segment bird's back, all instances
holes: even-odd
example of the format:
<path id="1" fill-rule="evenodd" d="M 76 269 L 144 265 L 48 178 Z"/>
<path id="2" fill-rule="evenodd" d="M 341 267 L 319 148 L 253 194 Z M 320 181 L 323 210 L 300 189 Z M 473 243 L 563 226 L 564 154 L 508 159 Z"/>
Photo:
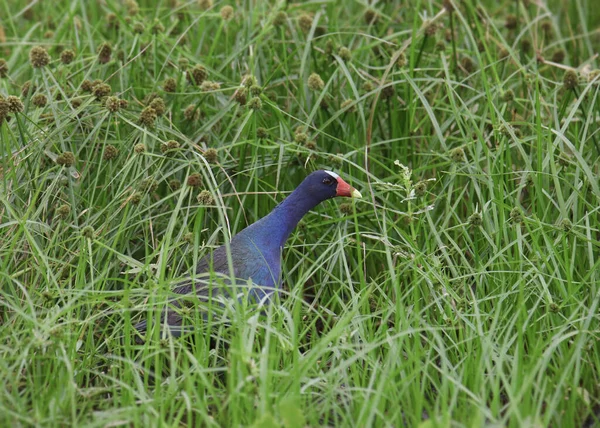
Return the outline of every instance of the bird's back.
<path id="1" fill-rule="evenodd" d="M 172 335 L 177 336 L 182 334 L 182 322 L 181 307 L 193 304 L 193 299 L 198 299 L 196 307 L 200 309 L 205 319 L 207 311 L 202 309 L 215 305 L 222 306 L 223 299 L 240 298 L 247 295 L 258 302 L 268 299 L 279 286 L 281 265 L 279 251 L 266 248 L 250 236 L 242 232 L 234 237 L 229 246 L 230 258 L 228 256 L 228 248 L 224 244 L 202 258 L 198 263 L 195 270 L 195 274 L 178 283 L 172 292 L 183 297 L 173 297 L 163 311 L 161 317 L 161 324 L 167 323 Z M 147 322 L 143 321 L 135 326 L 139 333 L 143 333 L 147 328 Z M 229 260 L 232 267 L 234 280 L 232 280 Z"/>

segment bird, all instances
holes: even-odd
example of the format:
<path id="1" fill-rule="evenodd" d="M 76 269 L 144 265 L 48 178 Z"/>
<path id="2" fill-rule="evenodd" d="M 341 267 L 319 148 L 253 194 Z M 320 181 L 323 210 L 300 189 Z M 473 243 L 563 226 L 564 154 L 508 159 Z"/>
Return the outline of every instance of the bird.
<path id="1" fill-rule="evenodd" d="M 360 192 L 346 182 L 337 173 L 326 170 L 318 170 L 308 175 L 296 189 L 267 215 L 234 235 L 229 244 L 220 246 L 199 260 L 195 269 L 195 274 L 176 284 L 173 290 L 173 297 L 162 311 L 160 322 L 161 333 L 165 330 L 173 336 L 178 337 L 191 330 L 191 326 L 183 326 L 182 308 L 184 296 L 193 296 L 204 302 L 228 298 L 238 294 L 231 290 L 232 276 L 235 284 L 247 284 L 247 296 L 258 302 L 269 303 L 272 296 L 281 287 L 281 257 L 283 248 L 288 238 L 303 216 L 323 201 L 336 197 L 362 198 Z M 146 320 L 135 325 L 138 334 L 137 341 L 146 333 L 148 325 Z M 202 315 L 206 320 L 206 312 Z"/>

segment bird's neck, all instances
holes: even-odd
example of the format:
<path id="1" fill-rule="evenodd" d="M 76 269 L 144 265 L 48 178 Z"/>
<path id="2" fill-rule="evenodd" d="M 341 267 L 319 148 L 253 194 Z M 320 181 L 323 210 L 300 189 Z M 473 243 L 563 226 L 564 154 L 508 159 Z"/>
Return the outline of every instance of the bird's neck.
<path id="1" fill-rule="evenodd" d="M 312 195 L 308 194 L 300 186 L 282 202 L 269 214 L 247 228 L 247 230 L 251 237 L 261 238 L 260 239 L 265 247 L 269 247 L 275 251 L 279 251 L 284 245 L 293 230 L 305 214 L 317 205 L 320 201 L 315 199 Z"/>

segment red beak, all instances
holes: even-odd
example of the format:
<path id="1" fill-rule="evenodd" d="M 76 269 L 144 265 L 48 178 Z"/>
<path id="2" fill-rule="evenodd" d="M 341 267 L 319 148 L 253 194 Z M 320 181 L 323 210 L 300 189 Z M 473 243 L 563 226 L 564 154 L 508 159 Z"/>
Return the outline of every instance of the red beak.
<path id="1" fill-rule="evenodd" d="M 355 198 L 363 198 L 359 191 L 354 188 L 344 181 L 341 177 L 337 177 L 337 183 L 336 196 L 350 197 Z"/>

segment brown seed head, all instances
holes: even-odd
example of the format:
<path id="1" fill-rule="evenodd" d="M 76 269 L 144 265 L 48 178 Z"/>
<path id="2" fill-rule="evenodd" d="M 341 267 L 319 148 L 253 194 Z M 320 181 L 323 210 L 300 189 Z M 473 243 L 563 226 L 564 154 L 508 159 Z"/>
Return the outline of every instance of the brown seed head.
<path id="1" fill-rule="evenodd" d="M 149 106 L 154 109 L 156 114 L 159 118 L 161 116 L 165 113 L 166 109 L 166 106 L 164 100 L 160 97 L 156 97 L 150 102 Z"/>
<path id="2" fill-rule="evenodd" d="M 59 155 L 56 159 L 56 163 L 61 166 L 70 167 L 74 165 L 76 161 L 75 156 L 73 152 L 67 151 Z"/>
<path id="3" fill-rule="evenodd" d="M 574 70 L 567 70 L 564 75 L 563 80 L 563 88 L 566 90 L 572 90 L 578 87 L 578 76 L 576 71 Z"/>
<path id="4" fill-rule="evenodd" d="M 112 52 L 112 48 L 110 44 L 111 43 L 105 42 L 99 46 L 97 50 L 98 56 L 98 62 L 102 64 L 105 64 L 109 62 L 111 58 Z"/>
<path id="5" fill-rule="evenodd" d="M 274 17 L 272 21 L 273 25 L 276 26 L 280 26 L 284 25 L 287 21 L 288 17 L 287 13 L 284 11 L 278 11 Z"/>
<path id="6" fill-rule="evenodd" d="M 100 99 L 104 97 L 109 95 L 112 91 L 111 86 L 105 83 L 101 83 L 94 86 L 92 92 L 96 98 L 96 99 Z"/>
<path id="7" fill-rule="evenodd" d="M 105 146 L 103 154 L 103 158 L 106 162 L 107 161 L 113 160 L 117 158 L 119 153 L 119 150 L 113 145 L 109 144 Z"/>
<path id="8" fill-rule="evenodd" d="M 208 148 L 203 154 L 205 159 L 210 163 L 216 163 L 218 160 L 218 153 L 216 149 L 212 148 Z"/>
<path id="9" fill-rule="evenodd" d="M 194 173 L 190 175 L 189 175 L 187 179 L 187 185 L 191 187 L 198 187 L 201 185 L 202 181 L 201 175 L 198 173 Z"/>
<path id="10" fill-rule="evenodd" d="M 220 83 L 207 80 L 205 80 L 200 86 L 201 91 L 205 92 L 209 92 L 219 90 L 220 88 Z"/>
<path id="11" fill-rule="evenodd" d="M 139 122 L 143 125 L 147 127 L 153 127 L 157 118 L 157 116 L 156 112 L 153 107 L 147 106 L 142 111 L 140 115 Z"/>
<path id="12" fill-rule="evenodd" d="M 65 49 L 67 50 L 62 51 L 60 57 L 62 63 L 67 65 L 68 64 L 72 63 L 75 57 L 75 53 L 74 51 L 70 49 Z"/>
<path id="13" fill-rule="evenodd" d="M 13 113 L 15 113 L 22 112 L 24 108 L 23 104 L 20 98 L 16 96 L 11 95 L 7 97 L 6 102 L 8 106 L 8 110 Z"/>
<path id="14" fill-rule="evenodd" d="M 208 72 L 204 66 L 200 65 L 196 65 L 193 69 L 187 72 L 187 80 L 191 83 L 198 86 L 208 77 Z"/>
<path id="15" fill-rule="evenodd" d="M 172 78 L 167 78 L 163 83 L 163 88 L 165 92 L 167 92 L 171 93 L 176 92 L 177 88 L 177 83 L 176 79 Z"/>
<path id="16" fill-rule="evenodd" d="M 112 113 L 114 113 L 118 112 L 121 106 L 120 99 L 115 96 L 111 96 L 106 99 L 106 100 L 104 104 L 107 109 L 108 110 Z"/>
<path id="17" fill-rule="evenodd" d="M 40 68 L 44 67 L 48 65 L 50 61 L 50 57 L 47 51 L 43 47 L 39 46 L 34 46 L 29 53 L 29 58 L 31 65 L 35 68 Z"/>
<path id="18" fill-rule="evenodd" d="M 31 99 L 31 103 L 36 107 L 42 107 L 46 106 L 47 102 L 47 97 L 43 94 L 35 94 Z"/>

